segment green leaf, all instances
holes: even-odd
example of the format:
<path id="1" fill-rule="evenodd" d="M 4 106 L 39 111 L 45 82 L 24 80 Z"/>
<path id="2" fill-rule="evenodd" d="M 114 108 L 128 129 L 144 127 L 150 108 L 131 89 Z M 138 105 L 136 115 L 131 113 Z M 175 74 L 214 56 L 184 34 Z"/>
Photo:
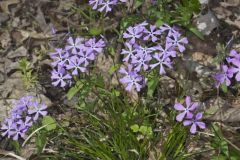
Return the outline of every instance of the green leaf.
<path id="1" fill-rule="evenodd" d="M 114 96 L 119 97 L 120 96 L 120 92 L 116 90 L 113 90 L 112 93 Z"/>
<path id="2" fill-rule="evenodd" d="M 113 47 L 109 47 L 108 49 L 110 54 L 113 56 L 115 56 L 116 53 L 114 48 Z"/>
<path id="3" fill-rule="evenodd" d="M 36 139 L 36 143 L 37 151 L 38 153 L 42 153 L 44 147 L 47 142 L 47 138 L 46 133 L 42 132 L 43 133 L 38 134 Z"/>
<path id="4" fill-rule="evenodd" d="M 213 160 L 227 160 L 227 157 L 226 157 L 222 155 L 217 155 L 219 156 L 214 156 L 210 159 Z"/>
<path id="5" fill-rule="evenodd" d="M 221 88 L 224 93 L 227 93 L 228 89 L 226 84 L 226 80 L 222 85 L 221 83 Z"/>
<path id="6" fill-rule="evenodd" d="M 162 19 L 158 19 L 155 24 L 158 28 L 159 27 L 164 24 L 164 21 Z"/>
<path id="7" fill-rule="evenodd" d="M 139 131 L 139 126 L 137 124 L 133 124 L 135 125 L 130 126 L 131 130 L 135 133 Z"/>
<path id="8" fill-rule="evenodd" d="M 134 5 L 134 7 L 135 9 L 139 7 L 143 4 L 143 0 L 137 0 Z"/>
<path id="9" fill-rule="evenodd" d="M 94 36 L 100 35 L 102 32 L 103 31 L 102 28 L 96 27 L 92 27 L 90 30 L 90 34 Z"/>
<path id="10" fill-rule="evenodd" d="M 226 141 L 222 140 L 221 140 L 220 144 L 220 148 L 223 153 L 224 153 L 224 155 L 228 157 L 229 156 L 228 143 Z"/>
<path id="11" fill-rule="evenodd" d="M 140 131 L 143 135 L 147 135 L 148 131 L 148 127 L 146 126 L 141 126 L 139 130 L 139 133 Z"/>
<path id="12" fill-rule="evenodd" d="M 189 30 L 202 40 L 204 40 L 204 36 L 203 35 L 198 29 L 194 27 L 190 27 Z"/>
<path id="13" fill-rule="evenodd" d="M 10 144 L 13 148 L 14 146 L 14 150 L 19 154 L 21 153 L 21 147 L 18 141 L 13 140 L 9 142 L 11 143 Z"/>
<path id="14" fill-rule="evenodd" d="M 153 94 L 159 82 L 159 77 L 158 76 L 154 76 L 156 77 L 152 77 L 147 83 L 149 84 L 147 84 L 148 88 L 147 94 L 149 97 L 153 97 Z"/>
<path id="15" fill-rule="evenodd" d="M 118 64 L 114 65 L 112 65 L 108 72 L 109 72 L 110 75 L 112 75 L 115 71 L 119 69 L 120 65 Z"/>
<path id="16" fill-rule="evenodd" d="M 83 85 L 82 81 L 77 81 L 75 85 L 76 86 L 71 87 L 68 92 L 67 95 L 68 100 L 71 100 L 80 90 L 83 86 Z"/>
<path id="17" fill-rule="evenodd" d="M 47 125 L 45 129 L 48 131 L 50 131 L 56 129 L 56 121 L 50 116 L 45 116 L 44 118 L 43 116 L 42 123 L 43 125 Z"/>

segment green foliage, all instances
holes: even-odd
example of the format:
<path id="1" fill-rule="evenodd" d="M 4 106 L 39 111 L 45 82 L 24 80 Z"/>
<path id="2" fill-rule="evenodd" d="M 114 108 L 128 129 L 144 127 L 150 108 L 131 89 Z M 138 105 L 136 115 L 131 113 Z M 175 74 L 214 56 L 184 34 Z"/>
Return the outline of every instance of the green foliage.
<path id="1" fill-rule="evenodd" d="M 193 13 L 198 13 L 200 10 L 200 4 L 198 0 L 182 0 L 181 3 L 180 3 L 177 5 L 176 10 L 174 14 L 177 16 L 175 21 L 174 19 L 172 22 L 176 23 L 176 22 L 181 25 L 184 26 L 189 26 L 191 23 L 191 21 L 190 21 L 192 17 Z"/>
<path id="2" fill-rule="evenodd" d="M 76 80 L 76 81 L 75 85 L 68 90 L 67 96 L 68 100 L 72 99 L 74 96 L 78 95 L 78 99 L 80 103 L 81 102 L 81 105 L 86 105 L 82 103 L 83 102 L 85 102 L 85 98 L 95 89 L 95 87 L 103 88 L 104 82 L 103 77 L 100 75 L 95 75 L 93 76 L 84 78 L 86 79 L 82 79 Z"/>
<path id="3" fill-rule="evenodd" d="M 198 37 L 203 40 L 204 38 L 201 32 L 199 32 L 197 28 L 192 25 L 191 20 L 194 13 L 199 13 L 200 9 L 200 4 L 198 0 L 183 0 L 179 1 L 167 0 L 158 0 L 157 5 L 151 6 L 149 10 L 147 15 L 154 21 L 157 26 L 159 26 L 163 24 L 163 23 L 174 24 L 187 28 L 187 29 Z"/>
<path id="4" fill-rule="evenodd" d="M 144 136 L 149 137 L 151 137 L 153 133 L 152 128 L 144 125 L 141 125 L 139 128 L 139 125 L 135 124 L 131 126 L 130 125 L 131 130 L 135 133 L 139 132 L 140 133 Z"/>
<path id="5" fill-rule="evenodd" d="M 43 117 L 42 121 L 42 125 L 46 125 L 45 129 L 48 131 L 50 131 L 56 129 L 57 126 L 55 120 L 50 116 L 47 116 Z"/>
<path id="6" fill-rule="evenodd" d="M 131 128 L 131 129 L 134 133 L 139 132 L 139 125 L 135 124 L 129 127 Z"/>
<path id="7" fill-rule="evenodd" d="M 212 128 L 212 130 L 215 135 L 212 140 L 211 145 L 217 152 L 216 156 L 211 157 L 211 160 L 235 160 L 239 159 L 240 155 L 240 149 L 231 142 L 224 137 L 222 133 L 220 128 L 216 125 L 213 125 Z M 231 149 L 230 147 L 231 145 Z"/>
<path id="8" fill-rule="evenodd" d="M 223 84 L 220 85 L 222 86 L 220 86 L 223 92 L 226 93 L 227 93 L 228 89 L 226 84 L 226 80 Z"/>
<path id="9" fill-rule="evenodd" d="M 14 150 L 17 154 L 21 153 L 21 147 L 18 141 L 12 140 L 11 138 L 10 142 L 10 146 L 14 148 Z"/>
<path id="10" fill-rule="evenodd" d="M 114 94 L 107 92 L 108 98 L 104 96 L 100 95 L 98 96 L 103 100 L 104 104 L 102 106 L 98 106 L 101 111 L 104 115 L 103 117 L 87 110 L 82 110 L 81 112 L 85 117 L 87 121 L 88 127 L 79 130 L 78 136 L 71 133 L 67 132 L 68 137 L 65 140 L 69 146 L 74 146 L 76 149 L 81 151 L 80 155 L 77 155 L 73 152 L 67 150 L 67 157 L 88 157 L 88 159 L 96 159 L 113 160 L 146 159 L 148 154 L 147 148 L 150 139 L 150 135 L 153 135 L 149 120 L 146 116 L 141 110 L 139 113 L 138 109 L 142 108 L 144 106 L 138 106 L 134 107 L 124 101 L 122 101 Z M 143 135 L 149 138 L 144 138 L 139 140 L 134 132 L 130 129 L 133 124 L 137 124 L 135 123 L 138 122 L 142 124 L 147 124 L 139 127 L 138 132 Z"/>
<path id="11" fill-rule="evenodd" d="M 164 142 L 163 146 L 163 150 L 162 155 L 160 159 L 160 160 L 169 159 L 176 159 L 181 160 L 185 152 L 184 143 L 185 145 L 188 135 L 188 134 L 185 127 L 181 124 L 180 123 L 176 123 L 173 127 L 173 128 L 171 132 L 168 136 L 166 141 Z"/>
<path id="12" fill-rule="evenodd" d="M 46 132 L 42 131 L 43 132 L 37 133 L 36 138 L 36 143 L 35 141 L 37 149 L 37 153 L 42 153 L 45 146 L 47 142 L 47 136 Z"/>
<path id="13" fill-rule="evenodd" d="M 148 86 L 147 95 L 149 97 L 153 97 L 153 94 L 159 83 L 160 78 L 158 73 L 157 73 L 153 71 L 154 72 L 149 72 L 151 73 L 147 75 L 148 77 L 147 76 L 148 80 L 147 85 Z"/>
<path id="14" fill-rule="evenodd" d="M 80 91 L 83 86 L 84 86 L 83 81 L 79 80 L 78 80 L 73 87 L 72 87 L 68 90 L 67 95 L 68 100 L 70 100 Z"/>
<path id="15" fill-rule="evenodd" d="M 96 27 L 92 27 L 89 32 L 90 32 L 91 35 L 96 36 L 100 35 L 103 31 L 102 32 L 102 28 Z"/>
<path id="16" fill-rule="evenodd" d="M 22 74 L 21 77 L 23 79 L 24 83 L 27 88 L 27 89 L 35 86 L 37 81 L 37 76 L 33 73 L 32 64 L 25 58 L 22 59 L 18 61 L 19 69 L 19 70 L 21 73 Z"/>

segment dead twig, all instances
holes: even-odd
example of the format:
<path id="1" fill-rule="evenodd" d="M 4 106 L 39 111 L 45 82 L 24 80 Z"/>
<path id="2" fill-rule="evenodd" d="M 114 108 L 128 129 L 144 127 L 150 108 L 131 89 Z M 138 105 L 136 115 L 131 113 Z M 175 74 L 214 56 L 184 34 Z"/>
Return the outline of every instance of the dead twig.
<path id="1" fill-rule="evenodd" d="M 25 160 L 27 159 L 20 156 L 17 155 L 13 152 L 2 150 L 0 148 L 0 155 L 8 156 L 16 158 L 18 160 Z"/>

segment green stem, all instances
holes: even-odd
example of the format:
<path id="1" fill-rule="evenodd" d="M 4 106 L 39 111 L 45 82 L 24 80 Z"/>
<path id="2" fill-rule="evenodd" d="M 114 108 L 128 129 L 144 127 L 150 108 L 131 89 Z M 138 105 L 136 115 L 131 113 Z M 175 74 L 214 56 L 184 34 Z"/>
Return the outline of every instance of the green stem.
<path id="1" fill-rule="evenodd" d="M 81 13 L 79 14 L 81 14 L 87 19 L 90 21 L 92 21 L 92 18 L 90 17 L 80 9 L 76 7 L 72 7 L 77 11 Z"/>

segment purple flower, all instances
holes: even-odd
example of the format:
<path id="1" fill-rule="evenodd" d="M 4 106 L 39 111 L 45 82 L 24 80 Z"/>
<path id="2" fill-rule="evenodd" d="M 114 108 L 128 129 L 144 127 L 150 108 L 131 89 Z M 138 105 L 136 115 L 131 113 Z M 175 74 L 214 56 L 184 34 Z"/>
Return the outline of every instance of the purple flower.
<path id="1" fill-rule="evenodd" d="M 54 69 L 51 73 L 51 75 L 52 73 L 51 78 L 53 82 L 51 83 L 55 86 L 58 86 L 60 84 L 61 87 L 65 87 L 66 85 L 66 81 L 70 80 L 72 78 L 65 70 L 62 66 L 58 65 L 58 69 L 56 70 Z"/>
<path id="2" fill-rule="evenodd" d="M 33 103 L 32 107 L 35 107 L 33 109 L 29 109 L 28 112 L 29 115 L 34 115 L 33 120 L 35 121 L 39 118 L 39 114 L 40 115 L 44 116 L 47 115 L 47 111 L 45 111 L 47 108 L 48 107 L 44 104 L 39 104 L 37 101 Z"/>
<path id="3" fill-rule="evenodd" d="M 180 34 L 173 28 L 175 27 L 170 27 L 169 25 L 165 24 L 164 24 L 160 27 L 160 31 L 163 32 L 168 31 L 167 37 L 168 36 L 169 37 L 175 34 Z"/>
<path id="4" fill-rule="evenodd" d="M 141 77 L 138 73 L 137 75 L 137 71 L 132 71 L 133 67 L 132 65 L 128 65 L 128 70 L 123 69 L 125 68 L 120 68 L 119 73 L 124 74 L 125 74 L 125 76 L 119 80 L 122 84 L 127 84 L 126 88 L 125 89 L 130 92 L 132 89 L 134 85 L 136 89 L 139 93 L 140 89 L 144 86 L 140 84 L 143 80 L 142 75 Z"/>
<path id="5" fill-rule="evenodd" d="M 5 119 L 4 123 L 1 126 L 0 131 L 2 132 L 2 136 L 6 136 L 9 138 L 13 138 L 14 140 L 18 140 L 20 137 L 23 138 L 25 137 L 25 134 L 33 124 L 33 120 L 37 120 L 40 114 L 41 115 L 46 115 L 47 113 L 47 111 L 43 111 L 48 107 L 44 104 L 40 104 L 36 101 L 33 101 L 32 97 L 30 96 L 24 96 L 26 97 L 22 97 L 19 101 L 14 104 L 15 105 L 11 112 L 10 117 L 10 118 Z M 31 109 L 30 107 L 34 107 L 36 109 Z M 34 116 L 34 118 L 31 117 Z M 23 108 L 24 105 L 24 110 Z"/>
<path id="6" fill-rule="evenodd" d="M 138 24 L 134 26 L 134 28 L 142 32 L 143 32 L 147 29 L 145 28 L 148 24 L 147 21 L 145 21 L 143 22 Z"/>
<path id="7" fill-rule="evenodd" d="M 24 111 L 21 106 L 21 109 L 19 106 L 15 106 L 17 107 L 13 108 L 11 114 L 12 118 L 17 119 L 21 119 L 24 112 Z"/>
<path id="8" fill-rule="evenodd" d="M 118 1 L 125 3 L 128 1 L 126 0 L 89 0 L 89 5 L 91 5 L 94 10 L 98 9 L 98 11 L 103 12 L 105 9 L 105 14 L 111 11 L 112 10 L 112 6 L 117 5 Z"/>
<path id="9" fill-rule="evenodd" d="M 193 134 L 195 134 L 197 130 L 197 126 L 202 129 L 205 129 L 206 127 L 204 122 L 198 121 L 201 119 L 202 119 L 203 114 L 200 112 L 198 113 L 197 113 L 195 117 L 192 119 L 188 120 L 184 120 L 183 125 L 186 126 L 192 125 L 190 129 L 190 132 Z"/>
<path id="10" fill-rule="evenodd" d="M 151 55 L 149 54 L 153 52 L 156 50 L 154 47 L 150 47 L 144 46 L 146 47 L 139 46 L 135 48 L 138 48 L 136 50 L 137 54 Z"/>
<path id="11" fill-rule="evenodd" d="M 66 64 L 66 69 L 69 70 L 73 69 L 72 74 L 73 75 L 77 75 L 79 74 L 78 70 L 82 71 L 80 72 L 85 72 L 86 70 L 86 68 L 82 66 L 81 66 L 84 61 L 85 60 L 82 60 L 76 56 L 74 56 L 69 60 L 69 64 L 67 66 Z"/>
<path id="12" fill-rule="evenodd" d="M 98 41 L 96 41 L 96 38 L 93 38 L 89 39 L 89 40 L 85 42 L 85 51 L 89 53 L 89 52 L 93 52 L 97 54 L 97 53 L 101 53 L 102 52 L 104 47 L 105 47 L 105 42 L 101 39 Z"/>
<path id="13" fill-rule="evenodd" d="M 230 51 L 230 56 L 226 58 L 226 60 L 228 63 L 232 63 L 236 65 L 238 65 L 238 64 L 240 60 L 240 54 L 233 49 Z"/>
<path id="14" fill-rule="evenodd" d="M 102 0 L 89 0 L 89 4 L 94 7 L 92 7 L 95 11 L 97 9 L 98 5 L 100 5 L 102 2 Z"/>
<path id="15" fill-rule="evenodd" d="M 171 36 L 173 37 L 167 37 L 166 40 L 167 43 L 171 43 L 172 45 L 173 46 L 178 48 L 178 49 L 181 53 L 185 50 L 185 46 L 183 45 L 188 44 L 188 41 L 186 37 L 185 37 L 181 39 L 180 38 L 181 35 L 178 33 L 176 33 Z"/>
<path id="16" fill-rule="evenodd" d="M 53 52 L 49 53 L 50 57 L 53 59 L 59 55 L 60 54 L 64 53 L 66 51 L 61 48 L 55 48 L 55 52 Z"/>
<path id="17" fill-rule="evenodd" d="M 222 65 L 221 68 L 222 68 L 222 72 L 221 73 L 217 73 L 215 76 L 215 78 L 217 81 L 217 82 L 216 86 L 218 87 L 225 82 L 226 82 L 226 85 L 229 86 L 230 86 L 231 82 L 229 78 L 232 78 L 233 77 L 233 73 L 229 69 L 227 65 Z"/>
<path id="18" fill-rule="evenodd" d="M 230 67 L 228 70 L 229 74 L 230 73 L 236 74 L 235 79 L 237 80 L 235 81 L 240 81 L 240 61 L 236 59 L 233 61 L 234 66 Z"/>
<path id="19" fill-rule="evenodd" d="M 80 49 L 84 47 L 83 43 L 81 42 L 83 42 L 83 38 L 81 38 L 77 37 L 75 40 L 75 42 L 72 37 L 69 37 L 67 41 L 68 42 L 68 46 L 67 44 L 65 48 L 67 51 L 71 50 L 72 52 L 72 54 L 77 54 L 77 49 Z"/>
<path id="20" fill-rule="evenodd" d="M 186 106 L 185 108 L 182 104 L 178 103 L 177 102 L 174 106 L 175 109 L 179 111 L 183 111 L 183 112 L 176 116 L 176 120 L 180 122 L 183 120 L 185 116 L 188 116 L 186 117 L 190 119 L 194 116 L 193 115 L 191 112 L 195 110 L 198 107 L 198 103 L 197 102 L 191 103 L 191 99 L 188 95 L 185 100 Z"/>
<path id="21" fill-rule="evenodd" d="M 16 124 L 14 124 L 12 119 L 6 119 L 2 125 L 1 130 L 4 132 L 0 135 L 5 136 L 7 136 L 9 139 L 11 135 L 12 136 L 14 133 L 12 130 L 14 129 Z"/>
<path id="22" fill-rule="evenodd" d="M 105 13 L 110 12 L 112 10 L 111 6 L 114 5 L 118 4 L 117 3 L 117 0 L 104 0 L 106 1 L 101 1 L 103 2 L 99 5 L 101 6 L 103 6 L 97 10 L 99 11 L 102 12 L 105 10 Z"/>
<path id="23" fill-rule="evenodd" d="M 20 137 L 25 138 L 25 134 L 27 131 L 28 130 L 24 124 L 20 124 L 22 125 L 15 125 L 13 132 L 13 140 L 16 140 L 16 142 L 19 138 L 19 136 L 22 136 Z"/>
<path id="24" fill-rule="evenodd" d="M 127 50 L 123 49 L 122 50 L 121 54 L 128 55 L 122 60 L 125 62 L 129 62 L 130 57 L 131 59 L 135 56 L 136 52 L 136 51 L 133 47 L 133 45 L 127 42 L 126 41 L 125 45 L 127 48 Z"/>
<path id="25" fill-rule="evenodd" d="M 169 57 L 167 56 L 171 57 L 169 56 L 174 57 L 176 57 L 176 51 L 174 51 L 172 45 L 169 43 L 165 43 L 165 48 L 163 49 L 161 45 L 156 46 L 155 49 L 161 51 L 159 52 L 166 56 Z"/>
<path id="26" fill-rule="evenodd" d="M 21 97 L 20 100 L 18 104 L 21 105 L 25 106 L 30 105 L 31 105 L 32 100 L 32 96 L 23 96 L 25 97 Z"/>
<path id="27" fill-rule="evenodd" d="M 51 54 L 51 56 L 50 54 L 51 58 L 55 61 L 51 63 L 53 67 L 56 67 L 58 65 L 64 65 L 67 61 L 69 58 L 69 53 L 64 51 L 60 49 L 57 50 L 56 48 L 56 52 Z"/>
<path id="28" fill-rule="evenodd" d="M 123 38 L 130 39 L 130 41 L 128 41 L 132 44 L 135 44 L 137 38 L 138 40 L 142 35 L 142 30 L 143 32 L 142 28 L 136 27 L 130 27 L 132 26 L 128 27 L 127 32 L 124 32 L 123 34 Z"/>
<path id="29" fill-rule="evenodd" d="M 131 63 L 135 65 L 133 66 L 136 66 L 134 70 L 136 70 L 138 73 L 141 69 L 142 66 L 144 71 L 145 71 L 149 68 L 148 63 L 152 58 L 151 55 L 147 54 L 146 55 L 142 53 L 138 53 L 134 58 L 133 56 Z"/>
<path id="30" fill-rule="evenodd" d="M 168 68 L 172 68 L 172 63 L 169 57 L 165 55 L 162 53 L 154 53 L 156 54 L 152 57 L 157 60 L 157 63 L 153 64 L 150 65 L 151 69 L 152 69 L 159 65 L 160 67 L 159 74 L 162 75 L 166 73 L 164 68 L 163 65 L 167 66 Z"/>
<path id="31" fill-rule="evenodd" d="M 150 31 L 146 30 L 143 32 L 147 34 L 143 39 L 144 40 L 149 40 L 150 36 L 153 43 L 154 42 L 155 42 L 159 39 L 155 36 L 161 35 L 161 31 L 160 30 L 156 30 L 156 26 L 154 25 L 150 25 Z"/>
<path id="32" fill-rule="evenodd" d="M 84 67 L 88 66 L 89 64 L 90 59 L 91 61 L 95 59 L 95 57 L 94 53 L 88 51 L 86 52 L 78 52 L 78 54 L 80 58 L 79 59 L 80 63 L 84 63 Z"/>
<path id="33" fill-rule="evenodd" d="M 24 122 L 22 119 L 17 122 L 17 124 L 22 125 L 22 124 L 27 127 L 30 128 L 32 125 L 33 124 L 32 119 L 30 116 L 28 116 L 24 119 L 26 120 Z"/>

